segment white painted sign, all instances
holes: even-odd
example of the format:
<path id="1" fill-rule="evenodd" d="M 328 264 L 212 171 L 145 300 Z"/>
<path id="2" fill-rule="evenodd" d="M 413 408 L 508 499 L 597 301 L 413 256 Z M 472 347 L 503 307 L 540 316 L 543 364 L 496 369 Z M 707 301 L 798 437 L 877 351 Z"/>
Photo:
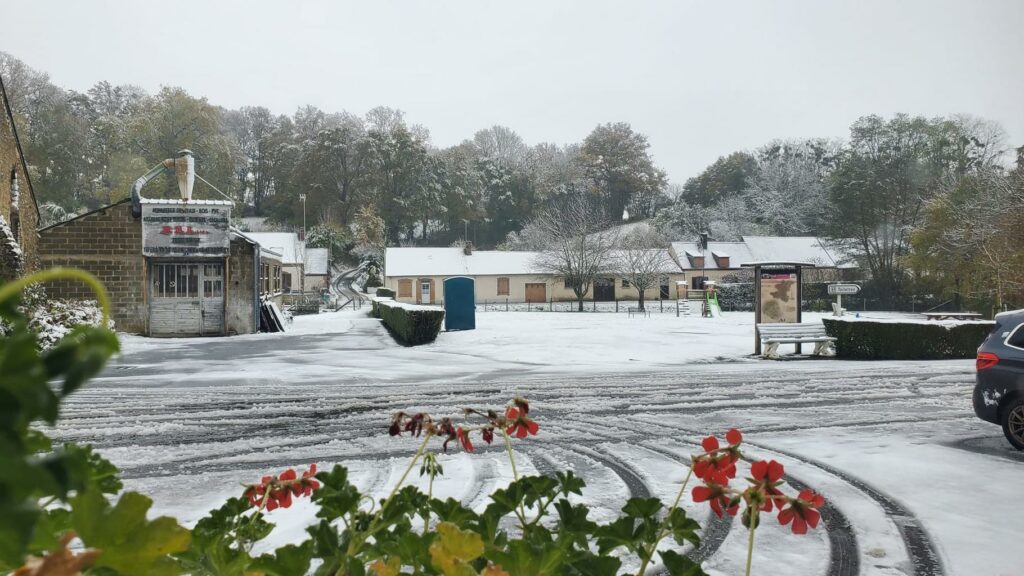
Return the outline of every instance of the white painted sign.
<path id="1" fill-rule="evenodd" d="M 831 284 L 827 287 L 829 295 L 851 295 L 859 293 L 860 289 L 860 286 L 855 284 Z"/>
<path id="2" fill-rule="evenodd" d="M 147 256 L 168 257 L 219 257 L 228 255 L 230 243 L 229 234 L 230 206 L 224 205 L 182 204 L 142 204 L 143 255 Z"/>

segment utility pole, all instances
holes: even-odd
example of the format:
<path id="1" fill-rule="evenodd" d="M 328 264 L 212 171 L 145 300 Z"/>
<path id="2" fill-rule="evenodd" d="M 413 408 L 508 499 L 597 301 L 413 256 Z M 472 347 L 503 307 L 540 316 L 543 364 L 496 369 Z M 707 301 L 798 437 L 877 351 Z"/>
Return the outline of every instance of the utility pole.
<path id="1" fill-rule="evenodd" d="M 306 237 L 306 194 L 299 194 L 299 199 L 301 200 L 303 208 L 303 213 L 302 236 L 302 240 L 305 241 Z"/>

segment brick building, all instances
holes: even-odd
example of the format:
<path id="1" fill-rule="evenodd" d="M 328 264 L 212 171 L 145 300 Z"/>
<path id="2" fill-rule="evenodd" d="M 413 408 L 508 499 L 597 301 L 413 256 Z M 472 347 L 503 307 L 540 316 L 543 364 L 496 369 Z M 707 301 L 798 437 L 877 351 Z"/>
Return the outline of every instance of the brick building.
<path id="1" fill-rule="evenodd" d="M 27 164 L 19 141 L 13 115 L 3 83 L 0 77 L 0 162 L 0 283 L 14 278 L 26 272 L 37 269 L 37 230 L 39 219 L 39 211 L 27 168 Z"/>
<path id="2" fill-rule="evenodd" d="M 224 248 L 204 251 L 195 235 L 213 235 L 200 227 L 198 217 L 190 217 L 196 227 L 165 224 L 181 217 L 173 213 L 188 209 L 202 214 L 229 210 L 230 202 L 195 200 L 186 203 L 175 200 L 145 200 L 143 217 L 133 216 L 133 200 L 127 199 L 39 230 L 39 257 L 43 266 L 67 266 L 83 269 L 97 276 L 107 286 L 112 302 L 112 316 L 118 330 L 152 336 L 226 335 L 258 332 L 260 299 L 264 296 L 260 272 L 266 266 L 280 271 L 280 256 L 262 248 L 256 241 L 223 224 Z M 48 294 L 56 298 L 90 299 L 94 296 L 83 286 L 74 282 L 55 282 L 47 285 Z M 181 243 L 191 247 L 182 252 L 169 243 L 176 238 L 196 241 Z"/>

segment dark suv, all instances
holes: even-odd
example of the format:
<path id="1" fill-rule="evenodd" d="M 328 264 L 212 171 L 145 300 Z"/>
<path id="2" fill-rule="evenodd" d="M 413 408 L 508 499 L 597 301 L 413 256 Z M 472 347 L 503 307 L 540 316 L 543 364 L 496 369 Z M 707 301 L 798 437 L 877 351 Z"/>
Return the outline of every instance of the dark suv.
<path id="1" fill-rule="evenodd" d="M 1019 450 L 1024 450 L 1024 309 L 997 315 L 995 328 L 978 349 L 976 385 L 973 396 L 975 413 L 984 420 L 1001 425 L 1008 441 Z"/>

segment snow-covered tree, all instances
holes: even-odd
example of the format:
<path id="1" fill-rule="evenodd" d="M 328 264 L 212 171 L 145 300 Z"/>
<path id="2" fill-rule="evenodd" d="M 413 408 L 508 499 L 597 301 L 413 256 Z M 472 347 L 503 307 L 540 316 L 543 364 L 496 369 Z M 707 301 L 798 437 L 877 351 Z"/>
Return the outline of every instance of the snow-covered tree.
<path id="1" fill-rule="evenodd" d="M 539 214 L 531 223 L 535 230 L 543 239 L 544 248 L 538 255 L 535 264 L 539 269 L 563 279 L 566 286 L 572 289 L 578 303 L 578 310 L 583 311 L 583 300 L 598 274 L 612 269 L 612 253 L 618 242 L 617 234 L 608 230 L 608 220 L 603 216 L 600 204 L 589 195 L 575 194 L 557 201 Z"/>
<path id="2" fill-rule="evenodd" d="M 668 253 L 669 241 L 652 226 L 642 223 L 633 228 L 622 237 L 618 248 L 613 255 L 613 267 L 619 277 L 628 281 L 638 293 L 639 309 L 645 310 L 645 291 L 660 285 L 661 280 L 668 272 L 673 263 Z"/>

